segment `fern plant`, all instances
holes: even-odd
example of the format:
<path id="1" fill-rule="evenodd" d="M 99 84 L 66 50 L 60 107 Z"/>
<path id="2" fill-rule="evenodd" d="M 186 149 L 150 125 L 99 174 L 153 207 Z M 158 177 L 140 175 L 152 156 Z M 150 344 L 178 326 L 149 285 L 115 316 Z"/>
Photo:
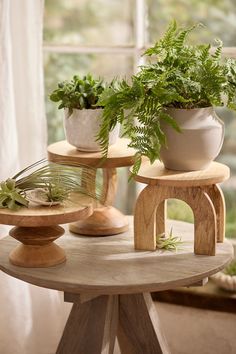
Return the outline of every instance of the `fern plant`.
<path id="1" fill-rule="evenodd" d="M 218 39 L 216 49 L 212 51 L 211 44 L 188 45 L 187 40 L 190 33 L 202 25 L 195 25 L 189 28 L 178 28 L 176 21 L 172 21 L 163 37 L 152 47 L 147 50 L 144 54 L 147 58 L 152 57 L 152 61 L 140 67 L 140 71 L 132 77 L 130 84 L 125 80 L 119 81 L 104 90 L 97 103 L 104 106 L 103 119 L 98 139 L 103 149 L 104 156 L 107 155 L 109 131 L 113 129 L 117 122 L 122 123 L 124 130 L 124 135 L 130 138 L 129 146 L 137 150 L 135 164 L 133 170 L 134 175 L 138 172 L 141 162 L 141 155 L 147 156 L 151 163 L 160 158 L 160 147 L 166 144 L 166 137 L 162 130 L 162 122 L 164 121 L 177 131 L 181 132 L 176 122 L 165 110 L 170 107 L 187 109 L 214 106 L 225 106 L 236 111 L 236 61 L 232 59 L 222 58 L 222 42 Z"/>
<path id="2" fill-rule="evenodd" d="M 101 93 L 104 91 L 105 85 L 101 79 L 95 79 L 89 74 L 83 77 L 83 78 L 77 75 L 73 76 L 72 80 L 58 83 L 58 88 L 51 93 L 50 98 L 53 102 L 60 102 L 58 109 L 68 108 L 71 114 L 73 109 L 96 109 L 100 107 L 96 105 Z"/>

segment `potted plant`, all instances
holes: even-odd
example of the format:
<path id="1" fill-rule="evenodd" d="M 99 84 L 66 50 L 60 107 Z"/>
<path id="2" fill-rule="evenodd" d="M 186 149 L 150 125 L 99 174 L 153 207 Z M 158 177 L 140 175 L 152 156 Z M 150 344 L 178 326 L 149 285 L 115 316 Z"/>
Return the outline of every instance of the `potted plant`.
<path id="1" fill-rule="evenodd" d="M 224 129 L 223 124 L 218 118 L 213 107 L 225 106 L 236 111 L 236 61 L 232 59 L 222 58 L 222 42 L 218 40 L 216 49 L 212 50 L 211 44 L 202 44 L 190 45 L 186 43 L 188 35 L 200 25 L 197 25 L 184 29 L 178 27 L 173 20 L 162 38 L 144 53 L 147 57 L 153 57 L 152 61 L 140 67 L 140 71 L 132 77 L 130 84 L 125 80 L 120 81 L 111 87 L 106 88 L 101 95 L 98 103 L 104 105 L 103 120 L 98 137 L 105 156 L 107 152 L 108 140 L 108 134 L 118 121 L 123 125 L 125 135 L 130 138 L 130 147 L 137 149 L 136 160 L 132 173 L 136 173 L 139 169 L 143 155 L 149 158 L 151 164 L 157 159 L 162 159 L 166 168 L 178 170 L 193 170 L 204 169 L 218 154 L 223 142 Z"/>
<path id="2" fill-rule="evenodd" d="M 84 151 L 100 151 L 101 149 L 100 144 L 96 141 L 96 137 L 100 128 L 102 111 L 103 111 L 103 105 L 97 105 L 99 97 L 104 90 L 105 86 L 102 80 L 94 78 L 89 74 L 82 78 L 76 75 L 69 81 L 65 81 L 58 84 L 58 88 L 51 93 L 50 98 L 53 102 L 60 102 L 59 109 L 65 109 L 64 124 L 66 138 L 68 142 L 79 150 Z M 117 125 L 109 135 L 109 145 L 114 144 L 118 138 L 119 132 L 119 126 Z"/>

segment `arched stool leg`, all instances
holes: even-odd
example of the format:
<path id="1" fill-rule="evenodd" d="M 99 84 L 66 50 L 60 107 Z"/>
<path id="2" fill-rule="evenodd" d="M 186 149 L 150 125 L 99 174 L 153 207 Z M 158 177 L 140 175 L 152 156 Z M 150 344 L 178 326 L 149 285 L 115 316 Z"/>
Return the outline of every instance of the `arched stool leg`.
<path id="1" fill-rule="evenodd" d="M 198 187 L 188 187 L 184 188 L 168 187 L 163 187 L 147 186 L 140 194 L 136 202 L 134 218 L 134 230 L 135 248 L 142 250 L 156 250 L 156 214 L 157 210 L 163 201 L 170 198 L 176 198 L 184 201 L 192 208 L 194 216 L 194 253 L 200 255 L 215 255 L 216 239 L 216 214 L 215 209 L 211 200 L 207 193 L 202 189 Z"/>
<path id="2" fill-rule="evenodd" d="M 199 187 L 192 187 L 180 188 L 168 187 L 168 198 L 176 198 L 184 201 L 192 208 L 194 216 L 194 253 L 198 255 L 215 255 L 216 239 L 216 216 L 215 209 L 211 200 L 207 193 Z"/>
<path id="3" fill-rule="evenodd" d="M 155 250 L 156 248 L 156 212 L 157 208 L 163 200 L 161 189 L 157 194 L 157 188 L 154 186 L 149 186 L 144 188 L 142 192 L 140 193 L 136 202 L 134 216 L 134 235 L 135 249 L 144 250 Z M 160 230 L 160 226 L 157 229 Z"/>
<path id="4" fill-rule="evenodd" d="M 225 231 L 225 201 L 223 193 L 221 189 L 218 185 L 217 185 L 206 186 L 205 190 L 209 196 L 214 206 L 216 214 L 217 232 L 217 242 L 222 242 L 224 241 Z"/>
<path id="5" fill-rule="evenodd" d="M 164 200 L 157 206 L 156 211 L 156 235 L 159 235 L 165 233 L 165 222 L 167 215 L 167 202 L 168 201 Z"/>

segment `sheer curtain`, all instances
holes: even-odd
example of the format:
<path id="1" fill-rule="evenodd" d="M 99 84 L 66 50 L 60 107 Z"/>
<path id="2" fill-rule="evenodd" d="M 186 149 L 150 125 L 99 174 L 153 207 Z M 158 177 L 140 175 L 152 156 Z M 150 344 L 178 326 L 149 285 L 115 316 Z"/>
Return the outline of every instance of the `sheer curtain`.
<path id="1" fill-rule="evenodd" d="M 0 0 L 0 137 L 0 181 L 12 175 L 21 168 L 35 161 L 40 159 L 46 155 L 46 122 L 44 110 L 44 102 L 42 60 L 42 33 L 44 4 L 43 0 Z M 65 313 L 62 312 L 63 306 L 62 294 L 52 290 L 44 289 L 30 285 L 6 275 L 0 271 L 0 354 L 47 354 L 55 352 L 56 345 L 62 331 L 68 311 L 64 305 Z M 7 227 L 0 226 L 0 238 L 7 234 Z"/>

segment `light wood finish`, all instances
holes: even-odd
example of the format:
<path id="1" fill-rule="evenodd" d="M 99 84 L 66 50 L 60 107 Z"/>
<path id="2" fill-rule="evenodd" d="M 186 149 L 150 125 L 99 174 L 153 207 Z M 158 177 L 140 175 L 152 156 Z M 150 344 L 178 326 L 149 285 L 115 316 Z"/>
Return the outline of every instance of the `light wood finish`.
<path id="1" fill-rule="evenodd" d="M 124 138 L 120 138 L 117 143 L 109 147 L 107 159 L 103 159 L 101 152 L 81 152 L 71 145 L 66 141 L 62 141 L 54 143 L 48 146 L 48 158 L 50 161 L 59 163 L 63 160 L 65 162 L 69 164 L 71 163 L 76 164 L 76 163 L 81 164 L 92 166 L 98 168 L 112 168 L 129 166 L 133 165 L 134 161 L 135 150 L 131 148 L 128 148 L 129 140 Z"/>
<path id="2" fill-rule="evenodd" d="M 214 183 L 221 182 L 229 177 L 229 168 L 219 163 L 213 162 L 208 169 L 201 171 L 184 172 L 167 170 L 160 162 L 156 162 L 152 167 L 148 162 L 143 162 L 139 174 L 134 178 L 138 181 L 143 182 L 148 184 L 140 194 L 136 203 L 134 217 L 134 228 L 135 248 L 138 250 L 156 250 L 156 236 L 161 233 L 165 232 L 165 220 L 166 216 L 165 201 L 171 198 L 179 199 L 185 201 L 192 209 L 194 216 L 194 253 L 200 255 L 215 255 L 216 242 L 223 242 L 225 230 L 225 204 L 223 194 L 219 186 Z"/>
<path id="3" fill-rule="evenodd" d="M 222 242 L 224 241 L 225 231 L 225 220 L 226 210 L 224 197 L 223 193 L 221 189 L 218 185 L 212 185 L 210 186 L 206 186 L 204 189 L 210 198 L 213 202 L 216 215 L 217 235 L 217 242 Z"/>
<path id="4" fill-rule="evenodd" d="M 167 222 L 168 228 L 173 227 L 173 233 L 182 237 L 184 243 L 178 253 L 167 251 L 163 252 L 135 251 L 133 245 L 133 231 L 132 227 L 133 219 L 130 218 L 131 226 L 128 232 L 114 237 L 86 237 L 75 236 L 67 231 L 64 236 L 58 239 L 57 244 L 63 248 L 67 255 L 67 262 L 52 268 L 33 269 L 16 267 L 10 263 L 8 257 L 9 253 L 18 243 L 11 236 L 0 240 L 0 269 L 12 276 L 36 285 L 71 293 L 90 294 L 124 294 L 142 292 L 159 291 L 174 288 L 178 286 L 187 286 L 213 274 L 224 268 L 232 258 L 233 251 L 231 243 L 226 242 L 216 244 L 216 257 L 196 256 L 193 252 L 193 224 L 174 221 Z"/>
<path id="5" fill-rule="evenodd" d="M 108 169 L 103 169 L 103 192 L 105 199 L 105 206 L 99 206 L 95 208 L 93 214 L 89 217 L 83 220 L 78 221 L 74 223 L 70 224 L 70 231 L 75 233 L 84 235 L 89 236 L 101 236 L 113 235 L 121 233 L 127 231 L 128 227 L 128 221 L 126 216 L 117 209 L 109 205 L 113 203 L 115 197 L 117 186 L 117 176 L 116 169 L 112 168 Z M 94 186 L 95 184 L 95 180 L 96 176 L 94 176 Z"/>
<path id="6" fill-rule="evenodd" d="M 183 200 L 190 205 L 193 211 L 195 220 L 194 221 L 195 230 L 194 235 L 194 253 L 202 255 L 215 255 L 216 235 L 216 216 L 214 207 L 208 195 L 200 188 L 179 188 L 163 187 L 158 189 L 154 186 L 149 185 L 141 192 L 137 200 L 134 215 L 134 224 L 135 248 L 139 250 L 156 250 L 156 225 L 159 225 L 158 215 L 156 215 L 156 210 L 164 200 L 171 198 L 175 198 Z M 160 224 L 163 226 L 163 216 L 161 216 Z"/>
<path id="7" fill-rule="evenodd" d="M 128 221 L 126 216 L 117 209 L 111 206 L 106 207 L 96 208 L 93 214 L 89 218 L 75 222 L 76 223 L 71 223 L 69 227 L 71 232 L 82 235 L 91 236 L 107 236 L 119 234 L 127 231 L 128 227 Z"/>
<path id="8" fill-rule="evenodd" d="M 129 140 L 121 138 L 116 144 L 109 147 L 107 159 L 104 159 L 101 152 L 83 152 L 79 151 L 74 147 L 70 145 L 67 141 L 63 141 L 52 144 L 48 148 L 48 158 L 50 161 L 60 163 L 63 159 L 63 163 L 72 164 L 81 164 L 103 169 L 103 193 L 105 197 L 104 206 L 98 205 L 94 210 L 94 214 L 86 220 L 80 220 L 70 225 L 70 231 L 88 236 L 101 236 L 113 235 L 121 233 L 128 229 L 128 223 L 126 217 L 119 211 L 115 208 L 111 206 L 114 202 L 117 186 L 117 180 L 116 167 L 131 166 L 134 162 L 135 150 L 127 147 Z M 93 186 L 86 186 L 90 189 L 95 190 L 96 176 L 95 172 L 94 177 Z"/>
<path id="9" fill-rule="evenodd" d="M 64 291 L 64 300 L 74 303 L 57 350 L 57 354 L 112 354 L 114 350 L 114 344 L 117 335 L 122 354 L 168 354 L 169 350 L 159 322 L 149 291 L 159 291 L 201 282 L 208 276 L 223 268 L 232 259 L 233 253 L 232 245 L 227 242 L 217 244 L 216 257 L 197 256 L 193 254 L 193 228 L 191 224 L 169 221 L 167 226 L 173 226 L 175 232 L 182 236 L 184 243 L 182 249 L 177 252 L 138 252 L 133 249 L 133 230 L 116 237 L 99 238 L 74 236 L 68 232 L 57 242 L 66 249 L 68 261 L 52 268 L 42 269 L 16 267 L 9 262 L 7 255 L 16 241 L 8 236 L 0 241 L 0 269 L 17 278 L 36 285 Z M 133 220 L 130 218 L 131 225 Z"/>
<path id="10" fill-rule="evenodd" d="M 109 296 L 100 296 L 88 302 L 86 302 L 80 305 L 74 304 L 62 336 L 61 340 L 57 349 L 56 354 L 79 354 L 77 353 L 88 354 L 110 353 L 107 351 L 103 351 L 104 335 L 104 330 L 109 304 Z"/>
<path id="11" fill-rule="evenodd" d="M 143 293 L 145 294 L 125 295 L 120 295 L 119 318 L 118 340 L 122 353 L 137 354 L 166 354 L 170 353 L 164 336 L 161 330 L 159 319 L 156 312 L 155 306 L 152 301 L 149 293 Z"/>
<path id="12" fill-rule="evenodd" d="M 63 249 L 53 242 L 59 237 L 64 234 L 64 229 L 59 226 L 47 227 L 16 227 L 10 230 L 9 234 L 16 239 L 21 242 L 17 247 L 10 252 L 9 258 L 11 263 L 18 266 L 25 267 L 48 267 L 63 263 L 66 259 L 65 251 Z"/>
<path id="13" fill-rule="evenodd" d="M 79 197 L 74 195 L 61 206 L 42 207 L 31 205 L 27 208 L 23 208 L 16 212 L 5 209 L 0 209 L 0 223 L 5 224 L 18 225 L 9 231 L 9 235 L 21 242 L 17 247 L 10 251 L 9 259 L 12 264 L 22 267 L 49 267 L 63 263 L 66 259 L 66 255 L 64 250 L 53 242 L 58 238 L 63 235 L 65 229 L 55 224 L 60 223 L 61 224 L 87 217 L 92 214 L 93 209 L 92 206 L 91 198 Z"/>
<path id="14" fill-rule="evenodd" d="M 204 170 L 187 172 L 170 170 L 166 169 L 162 163 L 158 161 L 154 162 L 152 165 L 146 161 L 142 163 L 142 164 L 137 176 L 135 176 L 135 180 L 139 182 L 151 185 L 166 186 L 176 187 L 201 186 L 206 186 L 219 183 L 224 181 L 228 179 L 230 175 L 230 171 L 227 166 L 216 162 L 212 162 L 208 168 Z"/>
<path id="15" fill-rule="evenodd" d="M 91 198 L 86 197 L 82 195 L 78 195 L 80 196 L 75 196 L 70 200 L 65 201 L 62 205 L 60 205 L 49 207 L 42 206 L 32 205 L 28 208 L 23 207 L 18 211 L 12 211 L 8 209 L 0 209 L 0 224 L 12 225 L 29 227 L 48 226 L 60 224 L 65 224 L 83 218 L 85 218 L 92 214 L 93 210 Z"/>

